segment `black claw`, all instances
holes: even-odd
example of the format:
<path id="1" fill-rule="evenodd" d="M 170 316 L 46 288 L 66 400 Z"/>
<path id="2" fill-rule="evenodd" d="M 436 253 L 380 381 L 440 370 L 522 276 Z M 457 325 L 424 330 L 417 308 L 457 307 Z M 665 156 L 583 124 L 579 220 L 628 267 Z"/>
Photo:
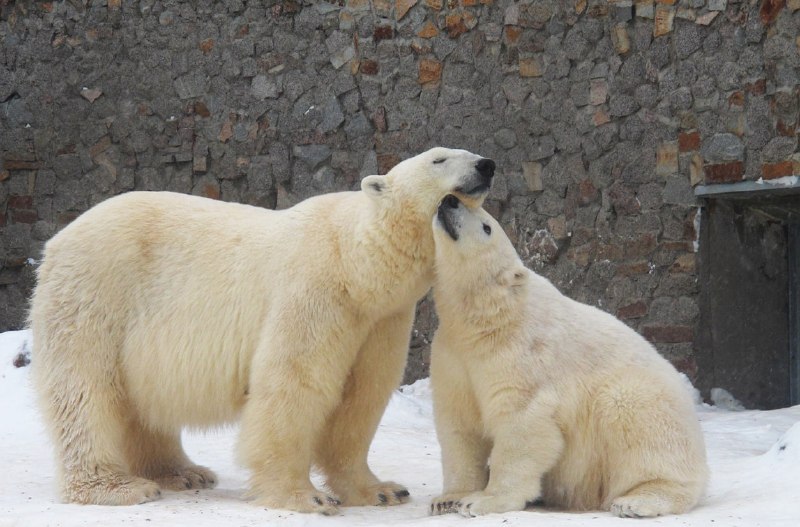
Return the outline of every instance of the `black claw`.
<path id="1" fill-rule="evenodd" d="M 399 490 L 394 492 L 395 496 L 399 499 L 410 496 L 410 492 L 408 490 L 402 489 L 404 490 Z"/>
<path id="2" fill-rule="evenodd" d="M 437 511 L 441 513 L 442 505 L 441 503 L 437 503 L 436 506 Z"/>
<path id="3" fill-rule="evenodd" d="M 381 504 L 386 504 L 388 500 L 387 496 L 385 494 L 381 493 L 379 493 L 378 496 L 378 498 Z"/>
<path id="4" fill-rule="evenodd" d="M 316 504 L 321 506 L 322 504 L 322 500 L 318 497 L 314 496 L 313 499 Z"/>

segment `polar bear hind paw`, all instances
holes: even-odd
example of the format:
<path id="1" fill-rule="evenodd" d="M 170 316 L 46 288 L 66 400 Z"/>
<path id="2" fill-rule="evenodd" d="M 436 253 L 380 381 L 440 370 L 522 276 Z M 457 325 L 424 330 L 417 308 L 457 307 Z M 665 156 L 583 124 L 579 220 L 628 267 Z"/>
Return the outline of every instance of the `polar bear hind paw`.
<path id="1" fill-rule="evenodd" d="M 493 513 L 500 513 L 524 510 L 529 503 L 535 501 L 535 498 L 522 498 L 517 496 L 501 495 L 497 496 L 488 494 L 484 492 L 478 492 L 469 495 L 461 499 L 458 509 L 459 514 L 466 517 L 473 517 Z"/>
<path id="2" fill-rule="evenodd" d="M 162 488 L 177 491 L 192 489 L 200 489 L 213 488 L 217 482 L 217 476 L 210 470 L 201 466 L 195 465 L 181 468 L 155 478 Z"/>
<path id="3" fill-rule="evenodd" d="M 110 505 L 134 505 L 157 500 L 161 498 L 161 490 L 159 484 L 153 481 L 144 478 L 112 473 L 103 475 L 89 474 L 84 478 L 70 478 L 64 488 L 66 501 L 83 504 Z"/>

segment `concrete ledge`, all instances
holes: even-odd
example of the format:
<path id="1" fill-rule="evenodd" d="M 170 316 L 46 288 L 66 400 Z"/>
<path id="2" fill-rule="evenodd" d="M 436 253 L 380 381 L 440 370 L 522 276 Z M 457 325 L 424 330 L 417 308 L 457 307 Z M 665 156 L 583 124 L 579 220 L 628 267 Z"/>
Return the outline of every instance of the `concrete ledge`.
<path id="1" fill-rule="evenodd" d="M 716 198 L 745 198 L 777 196 L 796 194 L 800 194 L 800 177 L 796 176 L 790 176 L 772 180 L 745 181 L 734 183 L 727 183 L 708 185 L 698 185 L 694 190 L 694 194 L 698 197 L 711 199 Z"/>

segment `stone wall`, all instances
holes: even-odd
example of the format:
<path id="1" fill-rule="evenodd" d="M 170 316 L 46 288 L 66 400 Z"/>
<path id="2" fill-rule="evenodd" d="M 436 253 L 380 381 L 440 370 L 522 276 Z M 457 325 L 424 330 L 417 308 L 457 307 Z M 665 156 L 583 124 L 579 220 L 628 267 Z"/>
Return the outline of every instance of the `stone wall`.
<path id="1" fill-rule="evenodd" d="M 698 319 L 696 258 L 699 215 L 692 185 L 800 174 L 797 150 L 800 1 L 650 0 L 623 1 L 357 0 L 348 2 L 123 0 L 39 2 L 0 0 L 0 330 L 21 326 L 36 263 L 45 240 L 87 208 L 115 194 L 134 189 L 165 189 L 281 209 L 316 193 L 356 188 L 364 174 L 384 173 L 398 161 L 434 145 L 465 148 L 496 159 L 499 171 L 487 208 L 500 219 L 529 267 L 549 277 L 566 294 L 615 314 L 651 340 L 667 358 L 691 375 L 698 375 L 694 345 Z M 421 303 L 408 378 L 424 374 L 427 345 L 436 322 L 431 304 Z"/>

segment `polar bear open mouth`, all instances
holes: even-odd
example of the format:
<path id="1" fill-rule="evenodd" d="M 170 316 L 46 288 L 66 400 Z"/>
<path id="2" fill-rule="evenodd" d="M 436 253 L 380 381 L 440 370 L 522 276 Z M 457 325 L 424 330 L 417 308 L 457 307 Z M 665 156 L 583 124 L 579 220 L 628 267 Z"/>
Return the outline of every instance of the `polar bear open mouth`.
<path id="1" fill-rule="evenodd" d="M 457 211 L 462 204 L 454 195 L 447 195 L 442 201 L 437 211 L 437 219 L 439 224 L 454 241 L 457 241 L 459 237 L 457 221 L 454 212 Z"/>

